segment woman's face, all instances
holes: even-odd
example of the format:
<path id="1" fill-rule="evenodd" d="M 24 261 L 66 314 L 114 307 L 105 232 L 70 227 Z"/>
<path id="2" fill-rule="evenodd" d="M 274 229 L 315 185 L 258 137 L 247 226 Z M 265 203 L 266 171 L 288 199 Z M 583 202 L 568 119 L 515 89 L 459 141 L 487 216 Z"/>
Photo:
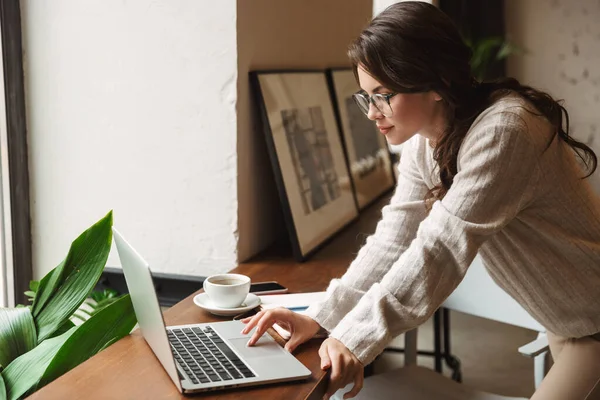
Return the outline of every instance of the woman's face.
<path id="1" fill-rule="evenodd" d="M 390 105 L 393 113 L 390 117 L 385 116 L 371 103 L 367 116 L 376 123 L 377 127 L 391 145 L 401 144 L 407 141 L 417 133 L 435 142 L 439 136 L 442 113 L 442 106 L 441 97 L 435 92 L 431 92 L 405 94 L 401 92 L 390 98 Z M 395 93 L 390 89 L 385 87 L 369 74 L 359 65 L 358 72 L 360 86 L 369 96 L 376 93 L 387 94 Z"/>

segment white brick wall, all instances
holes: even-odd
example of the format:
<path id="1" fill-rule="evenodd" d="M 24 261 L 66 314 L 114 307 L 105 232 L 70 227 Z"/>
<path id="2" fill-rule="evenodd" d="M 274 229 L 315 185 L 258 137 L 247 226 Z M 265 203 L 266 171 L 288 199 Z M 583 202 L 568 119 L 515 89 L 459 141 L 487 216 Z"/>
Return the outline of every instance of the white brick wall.
<path id="1" fill-rule="evenodd" d="M 509 57 L 507 73 L 525 83 L 547 91 L 556 98 L 563 99 L 571 119 L 572 135 L 590 145 L 600 157 L 600 48 L 600 26 L 597 22 L 600 18 L 600 2 L 589 0 L 506 0 L 507 35 L 516 43 L 526 48 L 529 52 L 522 56 Z M 591 179 L 596 190 L 600 193 L 600 173 L 596 172 Z"/>

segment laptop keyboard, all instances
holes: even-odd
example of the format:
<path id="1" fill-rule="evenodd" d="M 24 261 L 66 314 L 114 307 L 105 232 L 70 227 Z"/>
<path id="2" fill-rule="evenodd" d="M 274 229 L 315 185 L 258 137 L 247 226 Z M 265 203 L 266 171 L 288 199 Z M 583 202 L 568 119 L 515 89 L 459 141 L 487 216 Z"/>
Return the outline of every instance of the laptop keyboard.
<path id="1" fill-rule="evenodd" d="M 174 357 L 194 384 L 235 380 L 254 377 L 255 376 L 246 365 L 219 336 L 209 325 L 204 327 L 182 328 L 167 330 L 168 337 Z"/>

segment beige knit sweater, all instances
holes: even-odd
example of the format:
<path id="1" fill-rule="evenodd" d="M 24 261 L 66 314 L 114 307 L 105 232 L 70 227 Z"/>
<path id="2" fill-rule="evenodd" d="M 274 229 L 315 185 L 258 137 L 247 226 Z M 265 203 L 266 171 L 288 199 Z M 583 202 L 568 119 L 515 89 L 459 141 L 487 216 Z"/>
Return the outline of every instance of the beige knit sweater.
<path id="1" fill-rule="evenodd" d="M 306 312 L 334 337 L 342 342 L 365 364 L 371 362 L 392 338 L 425 322 L 460 283 L 474 257 L 479 253 L 491 277 L 549 331 L 565 337 L 579 337 L 600 332 L 600 201 L 590 187 L 570 147 L 556 137 L 549 145 L 553 131 L 547 121 L 526 111 L 530 105 L 517 95 L 510 95 L 498 101 L 477 117 L 462 143 L 458 158 L 458 172 L 448 193 L 427 212 L 423 200 L 428 190 L 439 181 L 431 147 L 426 139 L 417 135 L 404 145 L 396 191 L 389 204 L 384 208 L 375 233 L 369 237 L 344 276 L 331 282 L 324 301 L 310 307 Z"/>

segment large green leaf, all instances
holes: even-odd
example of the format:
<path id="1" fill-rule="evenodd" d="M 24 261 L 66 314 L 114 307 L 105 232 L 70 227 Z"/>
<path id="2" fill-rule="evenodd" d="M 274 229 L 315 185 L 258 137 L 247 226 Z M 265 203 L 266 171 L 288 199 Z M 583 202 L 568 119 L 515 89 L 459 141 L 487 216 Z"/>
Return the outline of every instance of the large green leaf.
<path id="1" fill-rule="evenodd" d="M 68 338 L 76 331 L 77 327 L 73 327 L 72 329 L 57 337 L 46 340 L 33 349 L 19 357 L 9 364 L 7 368 L 2 373 L 6 387 L 6 393 L 9 400 L 19 399 L 37 385 L 40 379 L 49 365 Z"/>
<path id="2" fill-rule="evenodd" d="M 37 343 L 36 329 L 31 311 L 28 307 L 10 309 L 6 308 L 0 308 L 0 371 L 11 363 L 16 358 L 34 348 Z"/>
<path id="3" fill-rule="evenodd" d="M 32 306 L 32 313 L 35 319 L 38 315 L 52 295 L 57 289 L 59 285 L 59 279 L 62 275 L 66 259 L 65 259 L 56 267 L 52 270 L 39 282 L 37 291 Z"/>
<path id="4" fill-rule="evenodd" d="M 129 295 L 125 295 L 115 302 L 99 311 L 80 326 L 76 326 L 59 336 L 45 340 L 35 348 L 12 362 L 2 374 L 5 378 L 8 397 L 9 400 L 14 400 L 39 389 L 83 362 L 110 345 L 131 332 L 137 322 Z"/>
<path id="5" fill-rule="evenodd" d="M 129 334 L 137 322 L 129 294 L 124 296 L 99 311 L 77 328 L 74 334 L 66 341 L 47 368 L 38 385 L 38 389 L 75 367 L 119 339 Z"/>
<path id="6" fill-rule="evenodd" d="M 58 336 L 64 333 L 76 325 L 69 319 L 67 319 L 52 335 L 52 337 Z"/>
<path id="7" fill-rule="evenodd" d="M 0 375 L 0 400 L 5 400 L 7 399 L 7 395 L 5 386 L 4 381 L 1 374 Z"/>
<path id="8" fill-rule="evenodd" d="M 38 332 L 38 342 L 41 342 L 52 335 L 74 312 L 82 303 L 95 286 L 105 266 L 110 250 L 112 238 L 112 210 L 103 218 L 79 236 L 72 244 L 65 261 L 54 270 L 40 282 L 33 308 L 33 313 Z"/>

